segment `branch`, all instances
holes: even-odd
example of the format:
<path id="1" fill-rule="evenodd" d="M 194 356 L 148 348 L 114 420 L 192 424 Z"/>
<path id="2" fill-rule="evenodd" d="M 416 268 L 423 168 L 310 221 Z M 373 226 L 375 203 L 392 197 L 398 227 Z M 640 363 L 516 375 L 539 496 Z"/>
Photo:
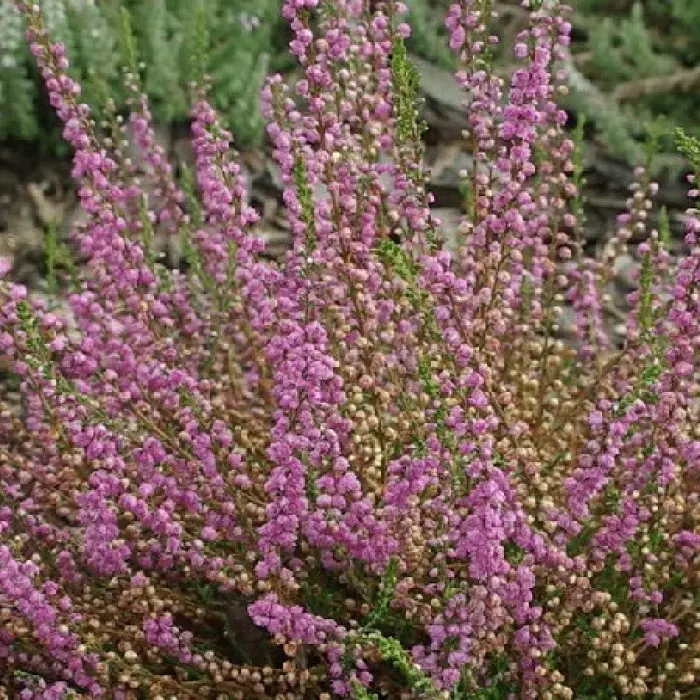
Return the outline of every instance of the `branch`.
<path id="1" fill-rule="evenodd" d="M 650 95 L 678 91 L 687 92 L 700 83 L 700 66 L 692 69 L 681 70 L 671 75 L 656 76 L 638 80 L 628 81 L 617 86 L 611 96 L 618 101 L 629 101 Z"/>

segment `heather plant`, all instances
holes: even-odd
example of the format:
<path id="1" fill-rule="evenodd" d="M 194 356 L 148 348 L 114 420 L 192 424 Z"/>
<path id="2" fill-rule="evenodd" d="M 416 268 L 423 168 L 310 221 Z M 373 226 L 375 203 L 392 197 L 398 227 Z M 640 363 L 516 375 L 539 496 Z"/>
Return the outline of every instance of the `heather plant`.
<path id="1" fill-rule="evenodd" d="M 22 402 L 0 412 L 0 692 L 7 698 L 510 698 L 694 697 L 700 666 L 700 448 L 698 392 L 700 217 L 689 209 L 683 257 L 671 258 L 662 235 L 647 224 L 657 187 L 641 167 L 614 236 L 596 261 L 580 256 L 580 154 L 564 130 L 562 58 L 570 38 L 566 10 L 555 1 L 523 2 L 529 23 L 510 48 L 520 65 L 507 83 L 491 69 L 488 0 L 464 0 L 449 7 L 446 23 L 470 126 L 464 137 L 477 165 L 468 177 L 469 205 L 458 250 L 447 250 L 426 186 L 414 70 L 407 58 L 403 2 L 287 0 L 283 8 L 302 75 L 293 86 L 271 76 L 263 92 L 264 117 L 282 177 L 294 247 L 279 264 L 266 259 L 229 134 L 207 99 L 206 80 L 192 88 L 194 170 L 187 184 L 178 183 L 153 134 L 149 105 L 135 72 L 128 73 L 131 114 L 103 135 L 68 73 L 65 47 L 52 41 L 37 5 L 19 1 L 32 53 L 75 156 L 73 171 L 85 217 L 74 235 L 86 264 L 66 310 L 4 282 L 0 310 L 0 351 L 20 380 Z M 614 258 L 635 247 L 642 265 L 622 345 L 609 334 L 603 313 Z M 158 230 L 183 237 L 189 265 L 185 273 L 162 266 L 150 243 Z M 700 146 L 686 135 L 681 144 L 697 163 Z M 566 306 L 573 314 L 571 338 L 562 338 Z M 126 147 L 130 134 L 140 157 Z"/>

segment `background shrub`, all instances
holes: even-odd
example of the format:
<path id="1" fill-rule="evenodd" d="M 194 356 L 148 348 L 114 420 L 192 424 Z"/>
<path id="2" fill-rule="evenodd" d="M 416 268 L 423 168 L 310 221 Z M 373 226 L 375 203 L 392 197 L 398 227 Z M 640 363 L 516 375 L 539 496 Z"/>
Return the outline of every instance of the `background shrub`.
<path id="1" fill-rule="evenodd" d="M 282 42 L 279 38 L 279 0 L 261 0 L 252 4 L 243 0 L 217 0 L 204 2 L 181 0 L 156 0 L 145 2 L 134 0 L 41 0 L 52 35 L 65 44 L 72 58 L 72 74 L 84 87 L 86 101 L 95 107 L 102 105 L 107 95 L 122 105 L 124 95 L 120 67 L 125 64 L 123 38 L 120 34 L 119 7 L 127 8 L 133 16 L 136 47 L 145 67 L 144 86 L 150 98 L 155 118 L 162 123 L 181 122 L 188 114 L 188 87 L 196 38 L 195 27 L 202 23 L 208 43 L 204 68 L 211 75 L 213 100 L 228 125 L 232 127 L 241 143 L 251 145 L 261 142 L 263 125 L 259 113 L 259 94 L 267 74 L 280 68 Z M 20 18 L 14 9 L 14 0 L 1 0 L 0 5 L 0 64 L 4 67 L 0 79 L 0 139 L 42 140 L 51 148 L 50 112 L 42 105 L 43 93 L 26 50 Z"/>
<path id="2" fill-rule="evenodd" d="M 243 0 L 152 0 L 42 0 L 52 32 L 70 48 L 73 75 L 82 82 L 88 102 L 98 108 L 108 94 L 119 103 L 122 93 L 118 67 L 123 64 L 117 7 L 124 6 L 134 14 L 138 50 L 146 68 L 144 87 L 150 98 L 156 120 L 167 124 L 187 117 L 187 88 L 193 48 L 191 29 L 203 20 L 211 41 L 204 66 L 212 77 L 212 101 L 232 131 L 239 146 L 259 146 L 263 133 L 258 97 L 266 73 L 293 68 L 287 53 L 288 33 L 280 19 L 281 0 L 261 0 L 252 4 Z M 697 87 L 700 82 L 700 47 L 694 29 L 700 21 L 698 4 L 692 0 L 622 0 L 616 1 L 576 0 L 572 19 L 575 28 L 572 66 L 577 74 L 569 81 L 572 92 L 563 105 L 584 117 L 613 153 L 636 165 L 642 160 L 648 125 L 655 124 L 662 135 L 661 144 L 666 153 L 674 152 L 672 126 L 681 126 L 692 135 L 698 135 L 695 117 L 698 108 Z M 0 43 L 0 139 L 38 140 L 53 149 L 57 142 L 48 126 L 53 120 L 42 101 L 41 90 L 24 45 L 12 0 L 0 1 Z M 408 49 L 442 67 L 454 69 L 454 56 L 446 46 L 443 19 L 449 0 L 410 0 L 407 4 L 413 32 Z M 524 16 L 516 5 L 505 7 L 507 23 L 517 26 Z M 499 57 L 505 66 L 511 63 L 509 54 Z"/>

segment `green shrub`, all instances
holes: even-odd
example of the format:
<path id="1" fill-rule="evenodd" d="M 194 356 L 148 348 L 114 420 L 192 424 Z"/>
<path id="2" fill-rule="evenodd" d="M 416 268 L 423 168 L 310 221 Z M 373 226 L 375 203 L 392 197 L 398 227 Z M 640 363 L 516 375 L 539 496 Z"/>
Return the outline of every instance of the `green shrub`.
<path id="1" fill-rule="evenodd" d="M 695 0 L 617 0 L 583 0 L 575 4 L 579 14 L 578 22 L 587 37 L 578 50 L 580 71 L 608 97 L 607 109 L 602 111 L 595 105 L 582 105 L 583 109 L 598 125 L 612 150 L 618 154 L 630 158 L 638 157 L 640 152 L 637 145 L 644 137 L 645 124 L 653 122 L 680 125 L 691 133 L 698 135 L 697 115 L 700 104 L 697 87 L 700 83 L 700 72 L 695 73 L 700 65 L 700 42 L 696 28 L 700 23 L 700 4 Z M 667 137 L 662 145 L 670 152 L 673 148 L 671 130 L 666 128 Z"/>
<path id="2" fill-rule="evenodd" d="M 280 40 L 276 35 L 279 25 L 279 0 L 205 0 L 107 0 L 95 3 L 91 0 L 40 0 L 52 36 L 62 41 L 73 58 L 71 74 L 83 84 L 85 102 L 99 106 L 107 94 L 119 102 L 123 94 L 120 67 L 124 62 L 124 47 L 119 35 L 119 9 L 124 6 L 133 15 L 138 53 L 144 62 L 144 83 L 158 121 L 171 122 L 186 118 L 193 36 L 192 27 L 203 20 L 210 41 L 204 53 L 209 61 L 203 68 L 211 77 L 214 102 L 226 123 L 233 128 L 238 142 L 255 145 L 262 138 L 263 126 L 259 113 L 258 96 L 268 71 L 280 68 L 278 59 Z M 25 46 L 22 24 L 11 0 L 0 1 L 0 139 L 38 140 L 45 146 L 56 147 L 55 130 L 47 130 L 48 110 L 43 108 L 40 88 Z"/>

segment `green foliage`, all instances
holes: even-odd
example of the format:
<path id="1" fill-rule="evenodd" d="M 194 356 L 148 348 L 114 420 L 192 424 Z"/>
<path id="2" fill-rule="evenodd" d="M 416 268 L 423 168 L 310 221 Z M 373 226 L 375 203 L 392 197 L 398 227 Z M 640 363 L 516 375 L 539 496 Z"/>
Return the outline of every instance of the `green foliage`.
<path id="1" fill-rule="evenodd" d="M 59 238 L 58 225 L 52 221 L 47 227 L 45 234 L 45 253 L 47 273 L 47 286 L 50 294 L 56 294 L 63 279 L 63 272 L 67 273 L 72 289 L 78 289 L 78 270 L 71 250 L 67 243 Z"/>
<path id="2" fill-rule="evenodd" d="M 354 700 L 378 700 L 378 695 L 369 691 L 357 681 L 353 681 L 352 686 L 353 696 Z"/>
<path id="3" fill-rule="evenodd" d="M 369 628 L 375 628 L 383 622 L 389 610 L 390 604 L 394 596 L 398 572 L 398 559 L 392 558 L 381 580 L 379 597 L 368 618 L 366 625 Z"/>
<path id="4" fill-rule="evenodd" d="M 38 130 L 33 114 L 33 100 L 35 93 L 24 59 L 26 52 L 21 21 L 10 0 L 0 0 L 0 140 L 10 137 L 25 139 L 35 138 Z"/>
<path id="5" fill-rule="evenodd" d="M 477 683 L 471 678 L 471 674 L 463 673 L 463 679 L 453 690 L 450 700 L 506 700 L 514 695 L 518 687 L 508 678 L 509 660 L 507 655 L 503 654 L 494 658 L 490 665 L 488 675 L 488 682 L 484 684 Z"/>
<path id="6" fill-rule="evenodd" d="M 599 77 L 599 84 L 604 87 L 611 87 L 620 81 L 662 75 L 674 69 L 676 62 L 670 56 L 657 52 L 651 34 L 645 23 L 645 18 L 641 4 L 635 3 L 629 16 L 620 20 L 606 17 L 591 30 L 589 45 L 592 52 L 592 69 Z"/>
<path id="7" fill-rule="evenodd" d="M 574 62 L 580 70 L 606 97 L 605 109 L 591 109 L 588 114 L 599 128 L 612 150 L 619 155 L 630 157 L 634 150 L 631 144 L 644 140 L 644 125 L 661 117 L 667 123 L 680 124 L 692 134 L 698 134 L 697 112 L 700 105 L 697 76 L 683 79 L 684 75 L 700 66 L 700 45 L 697 28 L 700 24 L 700 4 L 694 0 L 616 0 L 582 0 L 576 4 L 574 21 L 586 34 L 586 40 L 574 46 Z M 669 153 L 672 149 L 672 142 L 667 137 L 663 145 Z M 624 86 L 625 94 L 619 92 Z"/>
<path id="8" fill-rule="evenodd" d="M 687 133 L 680 127 L 675 133 L 678 149 L 689 161 L 696 177 L 700 176 L 700 138 L 692 136 Z"/>
<path id="9" fill-rule="evenodd" d="M 316 243 L 315 236 L 315 218 L 313 194 L 302 159 L 297 157 L 294 168 L 294 178 L 301 207 L 301 217 L 306 226 L 306 235 L 305 240 L 307 253 L 311 254 L 314 251 Z"/>
<path id="10" fill-rule="evenodd" d="M 580 234 L 583 230 L 585 226 L 585 203 L 583 192 L 586 182 L 584 174 L 585 165 L 584 154 L 585 129 L 586 121 L 586 115 L 582 115 L 578 118 L 573 137 L 575 148 L 572 159 L 573 163 L 572 181 L 576 188 L 576 193 L 573 203 L 573 208 L 572 212 L 576 218 L 576 231 Z"/>
<path id="11" fill-rule="evenodd" d="M 445 69 L 452 69 L 455 65 L 455 55 L 448 47 L 447 34 L 444 25 L 444 14 L 449 4 L 446 0 L 441 0 L 437 3 L 424 0 L 408 0 L 407 4 L 409 11 L 409 21 L 412 31 L 408 44 L 411 51 Z"/>
<path id="12" fill-rule="evenodd" d="M 394 98 L 396 102 L 397 123 L 397 131 L 399 138 L 403 141 L 419 142 L 422 128 L 418 118 L 418 110 L 419 106 L 418 93 L 420 78 L 418 72 L 408 59 L 406 48 L 404 42 L 400 37 L 396 37 L 393 42 L 392 61 L 392 74 L 395 91 Z"/>
<path id="13" fill-rule="evenodd" d="M 418 266 L 410 257 L 402 247 L 390 239 L 386 238 L 381 240 L 377 247 L 377 252 L 380 258 L 389 267 L 404 281 L 411 284 L 415 283 L 418 270 Z"/>
<path id="14" fill-rule="evenodd" d="M 622 416 L 638 399 L 649 403 L 654 403 L 659 399 L 653 389 L 655 385 L 665 368 L 661 357 L 658 356 L 653 358 L 650 362 L 640 373 L 639 377 L 632 390 L 621 398 L 616 407 L 616 416 Z"/>
<path id="15" fill-rule="evenodd" d="M 254 145 L 263 138 L 263 124 L 258 104 L 259 94 L 267 73 L 277 67 L 286 47 L 277 38 L 279 23 L 279 0 L 258 0 L 253 6 L 246 0 L 107 0 L 98 4 L 82 0 L 41 0 L 52 37 L 65 43 L 71 62 L 71 73 L 83 84 L 85 101 L 98 107 L 104 94 L 110 94 L 118 103 L 125 97 L 120 68 L 141 69 L 143 82 L 157 121 L 170 122 L 184 119 L 187 113 L 189 82 L 203 71 L 209 76 L 214 103 L 239 144 Z M 55 130 L 47 137 L 47 112 L 41 105 L 42 93 L 23 39 L 23 28 L 11 0 L 0 1 L 0 139 L 41 140 L 53 149 L 57 142 Z M 132 19 L 125 24 L 125 9 Z M 198 60 L 199 72 L 192 68 Z"/>
<path id="16" fill-rule="evenodd" d="M 439 698 L 439 692 L 430 679 L 412 659 L 408 651 L 406 651 L 398 640 L 392 637 L 387 637 L 376 631 L 372 631 L 360 636 L 360 643 L 375 646 L 378 650 L 383 660 L 399 672 L 404 677 L 410 688 L 429 698 Z"/>

